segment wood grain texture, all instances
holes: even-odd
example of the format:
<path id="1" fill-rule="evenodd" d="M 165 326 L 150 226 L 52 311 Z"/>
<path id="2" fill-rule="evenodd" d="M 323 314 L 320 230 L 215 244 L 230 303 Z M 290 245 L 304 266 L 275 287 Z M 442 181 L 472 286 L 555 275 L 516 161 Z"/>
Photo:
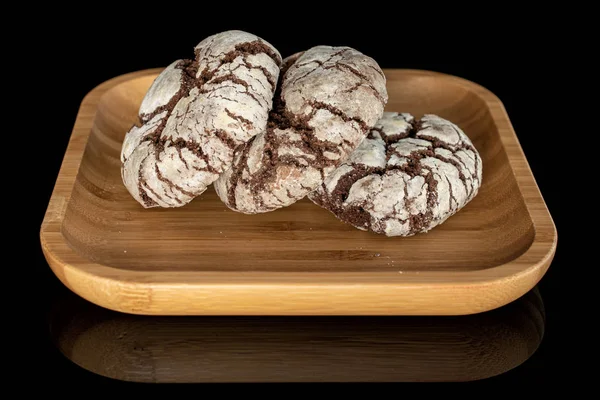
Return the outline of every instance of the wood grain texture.
<path id="1" fill-rule="evenodd" d="M 358 230 L 337 220 L 332 214 L 304 199 L 289 207 L 261 215 L 245 215 L 231 211 L 222 204 L 212 188 L 186 206 L 175 209 L 144 209 L 128 194 L 121 180 L 119 154 L 124 134 L 136 118 L 138 106 L 159 69 L 151 69 L 116 77 L 91 90 L 82 103 L 40 232 L 41 246 L 51 268 L 66 286 L 84 298 L 103 307 L 129 313 L 155 315 L 451 315 L 475 313 L 499 307 L 523 295 L 539 281 L 550 265 L 557 243 L 557 232 L 501 101 L 487 89 L 464 79 L 434 72 L 415 70 L 385 70 L 389 96 L 387 110 L 409 112 L 417 117 L 432 112 L 457 124 L 471 139 L 483 158 L 483 180 L 478 196 L 463 209 L 431 232 L 407 238 L 390 238 Z"/>
<path id="2" fill-rule="evenodd" d="M 68 358 L 81 367 L 100 375 L 127 381 L 166 383 L 224 382 L 413 382 L 471 381 L 501 374 L 520 365 L 536 351 L 544 335 L 545 319 L 543 301 L 535 288 L 519 299 L 505 306 L 488 312 L 465 316 L 429 317 L 276 317 L 224 316 L 168 317 L 142 316 L 118 313 L 96 306 L 71 294 L 54 303 L 49 317 L 51 337 L 58 349 Z"/>

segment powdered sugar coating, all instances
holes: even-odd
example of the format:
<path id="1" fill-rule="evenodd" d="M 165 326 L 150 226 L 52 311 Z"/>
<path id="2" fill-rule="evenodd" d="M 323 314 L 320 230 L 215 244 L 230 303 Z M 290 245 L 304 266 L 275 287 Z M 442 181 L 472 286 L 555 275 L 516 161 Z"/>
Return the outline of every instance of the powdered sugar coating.
<path id="1" fill-rule="evenodd" d="M 256 36 L 242 31 L 228 31 L 208 37 L 195 47 L 195 60 L 179 60 L 168 66 L 154 81 L 142 102 L 139 113 L 141 124 L 132 127 L 126 134 L 122 148 L 121 157 L 123 182 L 132 196 L 144 207 L 176 207 L 183 206 L 206 190 L 232 162 L 235 148 L 245 143 L 257 134 L 265 130 L 273 96 L 279 75 L 281 60 L 279 53 L 270 44 Z"/>
<path id="2" fill-rule="evenodd" d="M 380 118 L 387 100 L 384 74 L 375 61 L 356 50 L 348 47 L 318 46 L 284 60 L 286 71 L 282 81 L 280 95 L 276 100 L 267 130 L 257 136 L 236 154 L 232 168 L 224 172 L 214 185 L 217 193 L 223 202 L 231 209 L 248 214 L 268 212 L 294 203 L 318 187 L 356 148 L 364 139 L 369 130 Z"/>
<path id="3" fill-rule="evenodd" d="M 368 230 L 389 236 L 410 236 L 420 232 L 427 232 L 457 212 L 477 195 L 482 180 L 482 161 L 479 154 L 468 137 L 458 126 L 436 115 L 427 114 L 417 122 L 412 115 L 386 112 L 357 150 L 313 192 L 308 196 L 312 201 L 334 213 L 338 218 L 362 230 Z"/>
<path id="4" fill-rule="evenodd" d="M 168 66 L 159 74 L 150 87 L 144 97 L 139 109 L 139 114 L 143 118 L 153 114 L 159 107 L 166 106 L 169 102 L 181 89 L 183 78 L 183 70 L 178 67 L 183 60 L 177 60 Z"/>

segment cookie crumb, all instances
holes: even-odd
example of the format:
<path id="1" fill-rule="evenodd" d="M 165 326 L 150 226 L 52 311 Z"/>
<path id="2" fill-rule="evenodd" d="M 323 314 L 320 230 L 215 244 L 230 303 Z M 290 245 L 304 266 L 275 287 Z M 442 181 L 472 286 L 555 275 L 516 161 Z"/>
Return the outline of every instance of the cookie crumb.
<path id="1" fill-rule="evenodd" d="M 375 256 L 376 257 L 380 257 L 381 254 L 380 253 L 376 253 Z"/>
<path id="2" fill-rule="evenodd" d="M 124 250 L 124 253 L 127 253 L 127 250 Z"/>

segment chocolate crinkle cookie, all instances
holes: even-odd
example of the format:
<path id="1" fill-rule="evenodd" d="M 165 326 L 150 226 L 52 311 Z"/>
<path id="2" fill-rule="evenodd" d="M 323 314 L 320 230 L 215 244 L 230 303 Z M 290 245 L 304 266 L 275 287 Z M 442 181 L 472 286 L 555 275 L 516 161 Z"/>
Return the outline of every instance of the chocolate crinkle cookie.
<path id="1" fill-rule="evenodd" d="M 381 117 L 388 99 L 384 73 L 373 59 L 349 47 L 318 46 L 286 58 L 282 66 L 280 85 L 275 94 L 274 103 L 266 129 L 237 150 L 231 168 L 224 172 L 214 184 L 217 194 L 228 207 L 236 211 L 249 214 L 262 213 L 288 206 L 301 199 L 321 185 L 328 177 L 358 146 Z"/>
<path id="2" fill-rule="evenodd" d="M 425 115 L 419 120 L 415 120 L 411 114 L 386 112 L 355 152 L 320 185 L 318 189 L 308 195 L 312 201 L 335 214 L 339 219 L 360 229 L 390 236 L 409 236 L 430 230 L 457 212 L 477 195 L 482 179 L 482 159 L 466 134 L 456 125 L 435 115 Z"/>
<path id="3" fill-rule="evenodd" d="M 144 207 L 178 207 L 186 204 L 206 190 L 207 186 L 214 182 L 224 170 L 230 167 L 236 148 L 265 130 L 280 71 L 281 56 L 273 46 L 255 35 L 240 31 L 227 31 L 206 38 L 195 47 L 195 60 L 178 60 L 169 65 L 155 80 L 145 95 L 139 110 L 139 122 L 127 132 L 122 146 L 121 157 L 123 182 L 132 196 Z"/>

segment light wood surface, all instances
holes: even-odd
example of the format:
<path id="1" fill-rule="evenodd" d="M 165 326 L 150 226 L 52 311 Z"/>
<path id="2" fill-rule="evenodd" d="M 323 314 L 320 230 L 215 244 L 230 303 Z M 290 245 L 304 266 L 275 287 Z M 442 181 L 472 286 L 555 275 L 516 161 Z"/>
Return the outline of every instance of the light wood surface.
<path id="1" fill-rule="evenodd" d="M 358 230 L 337 220 L 333 215 L 305 199 L 289 207 L 261 215 L 245 215 L 231 211 L 222 204 L 212 188 L 183 208 L 146 210 L 131 198 L 121 181 L 119 157 L 123 136 L 135 119 L 140 101 L 160 69 L 152 69 L 115 77 L 92 90 L 82 102 L 40 232 L 41 246 L 51 268 L 66 286 L 84 298 L 103 307 L 128 313 L 156 315 L 450 315 L 475 313 L 499 307 L 523 295 L 539 281 L 549 266 L 556 248 L 557 232 L 501 101 L 487 89 L 464 79 L 433 72 L 414 70 L 385 70 L 390 100 L 386 110 L 410 112 L 419 117 L 424 113 L 435 113 L 458 124 L 472 140 L 483 158 L 483 182 L 478 196 L 461 211 L 430 232 L 407 238 L 390 238 Z"/>
<path id="2" fill-rule="evenodd" d="M 167 383 L 226 382 L 276 382 L 429 381 L 470 381 L 501 374 L 520 365 L 536 351 L 543 337 L 545 324 L 543 303 L 535 287 L 520 299 L 508 305 L 488 312 L 465 316 L 435 317 L 225 317 L 221 316 L 171 317 L 142 316 L 118 313 L 96 306 L 72 294 L 55 303 L 49 319 L 51 336 L 58 349 L 76 364 L 96 374 L 129 381 Z"/>

